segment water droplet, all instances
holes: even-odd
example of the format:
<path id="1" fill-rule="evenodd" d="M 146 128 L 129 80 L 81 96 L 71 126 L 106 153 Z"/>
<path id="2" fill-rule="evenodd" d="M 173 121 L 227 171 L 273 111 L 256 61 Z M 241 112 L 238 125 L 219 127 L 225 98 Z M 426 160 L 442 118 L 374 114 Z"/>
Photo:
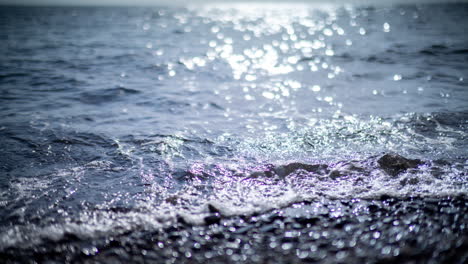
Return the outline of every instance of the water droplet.
<path id="1" fill-rule="evenodd" d="M 276 95 L 270 92 L 263 92 L 262 94 L 265 98 L 270 99 L 274 99 L 275 96 Z"/>
<path id="2" fill-rule="evenodd" d="M 292 246 L 292 243 L 285 243 L 283 244 L 282 244 L 281 248 L 284 250 L 288 250 L 292 248 L 293 244 Z"/>
<path id="3" fill-rule="evenodd" d="M 400 81 L 402 78 L 403 77 L 399 74 L 395 74 L 393 77 L 393 80 L 396 81 Z"/>
<path id="4" fill-rule="evenodd" d="M 386 32 L 390 32 L 390 25 L 388 23 L 384 23 L 383 26 L 383 31 Z"/>
<path id="5" fill-rule="evenodd" d="M 373 233 L 373 238 L 377 239 L 380 238 L 381 234 L 381 233 L 377 231 Z"/>
<path id="6" fill-rule="evenodd" d="M 255 81 L 257 79 L 255 75 L 248 74 L 245 76 L 245 80 L 248 81 Z"/>
<path id="7" fill-rule="evenodd" d="M 211 29 L 211 32 L 214 33 L 218 33 L 220 29 L 219 27 L 215 26 L 214 25 Z"/>
<path id="8" fill-rule="evenodd" d="M 164 53 L 164 51 L 160 49 L 158 50 L 154 53 L 158 56 L 162 56 Z"/>
<path id="9" fill-rule="evenodd" d="M 381 254 L 387 255 L 391 253 L 391 248 L 390 246 L 386 246 L 384 247 L 383 247 L 381 251 L 383 253 Z"/>
<path id="10" fill-rule="evenodd" d="M 341 28 L 337 28 L 336 30 L 339 35 L 344 35 L 345 31 Z"/>
<path id="11" fill-rule="evenodd" d="M 252 96 L 248 94 L 244 96 L 245 99 L 249 101 L 255 100 L 256 99 Z"/>
<path id="12" fill-rule="evenodd" d="M 326 27 L 323 31 L 323 33 L 327 36 L 332 36 L 333 35 L 333 31 L 331 29 L 327 28 Z"/>

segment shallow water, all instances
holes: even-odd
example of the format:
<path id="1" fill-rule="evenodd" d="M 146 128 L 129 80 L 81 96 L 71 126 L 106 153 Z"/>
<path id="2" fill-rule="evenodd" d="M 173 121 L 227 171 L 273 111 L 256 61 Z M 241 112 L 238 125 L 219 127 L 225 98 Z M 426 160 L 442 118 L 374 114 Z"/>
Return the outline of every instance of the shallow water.
<path id="1" fill-rule="evenodd" d="M 131 8 L 76 8 L 0 7 L 0 144 L 0 255 L 11 262 L 54 259 L 59 262 L 128 261 L 202 262 L 212 258 L 219 262 L 300 262 L 308 260 L 329 262 L 425 261 L 463 261 L 468 243 L 466 227 L 468 99 L 467 81 L 468 63 L 468 6 L 463 4 L 373 7 L 314 5 L 247 5 L 237 4 L 182 8 L 175 7 Z M 381 163 L 386 152 L 417 160 L 415 167 Z M 294 224 L 303 234 L 289 240 Z M 444 237 L 449 243 L 441 246 L 435 242 Z M 185 235 L 170 237 L 171 231 Z M 236 252 L 232 243 L 243 246 Z M 322 246 L 315 243 L 322 235 Z M 266 218 L 258 222 L 254 215 Z M 233 232 L 246 227 L 246 232 Z"/>

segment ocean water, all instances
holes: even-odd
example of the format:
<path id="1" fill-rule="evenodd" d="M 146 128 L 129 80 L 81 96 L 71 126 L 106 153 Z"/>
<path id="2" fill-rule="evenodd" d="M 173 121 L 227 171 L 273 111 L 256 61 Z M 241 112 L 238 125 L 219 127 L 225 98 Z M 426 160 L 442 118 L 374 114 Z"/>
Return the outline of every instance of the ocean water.
<path id="1" fill-rule="evenodd" d="M 207 4 L 202 6 L 133 8 L 111 7 L 0 7 L 0 257 L 8 263 L 103 262 L 214 263 L 300 263 L 309 261 L 359 263 L 391 262 L 464 262 L 468 257 L 467 209 L 468 175 L 468 4 L 374 6 L 276 3 L 272 4 Z"/>

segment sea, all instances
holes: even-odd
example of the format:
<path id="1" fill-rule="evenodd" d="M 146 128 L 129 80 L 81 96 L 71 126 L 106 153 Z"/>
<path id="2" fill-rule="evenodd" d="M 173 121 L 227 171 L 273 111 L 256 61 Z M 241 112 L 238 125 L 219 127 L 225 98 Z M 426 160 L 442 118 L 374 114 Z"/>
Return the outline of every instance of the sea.
<path id="1" fill-rule="evenodd" d="M 202 5 L 133 7 L 34 7 L 0 6 L 0 263 L 467 263 L 468 251 L 468 3 L 441 4 L 340 4 L 284 2 L 260 3 L 206 3 Z"/>

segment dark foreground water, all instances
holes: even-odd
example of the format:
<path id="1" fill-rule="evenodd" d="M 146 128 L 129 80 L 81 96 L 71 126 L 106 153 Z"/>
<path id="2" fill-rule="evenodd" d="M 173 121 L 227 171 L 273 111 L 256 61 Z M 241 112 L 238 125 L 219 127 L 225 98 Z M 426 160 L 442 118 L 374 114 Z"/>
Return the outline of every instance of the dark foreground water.
<path id="1" fill-rule="evenodd" d="M 0 262 L 13 263 L 95 263 L 143 262 L 158 263 L 298 263 L 307 262 L 342 263 L 464 263 L 468 257 L 468 4 L 374 7 L 284 4 L 268 5 L 240 4 L 186 8 L 24 8 L 0 7 Z"/>

